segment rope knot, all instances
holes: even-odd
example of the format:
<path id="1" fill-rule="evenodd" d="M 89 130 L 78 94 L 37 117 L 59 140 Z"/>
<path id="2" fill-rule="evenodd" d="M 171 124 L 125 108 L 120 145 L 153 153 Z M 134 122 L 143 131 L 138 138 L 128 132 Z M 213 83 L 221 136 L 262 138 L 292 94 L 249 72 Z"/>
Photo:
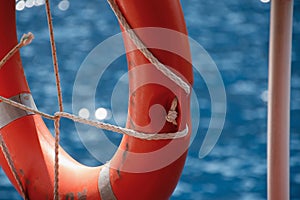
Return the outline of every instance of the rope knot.
<path id="1" fill-rule="evenodd" d="M 168 115 L 166 116 L 166 120 L 174 125 L 177 125 L 176 119 L 177 119 L 178 114 L 176 110 L 176 109 L 178 102 L 177 98 L 175 97 L 172 102 L 170 110 L 168 111 Z"/>
<path id="2" fill-rule="evenodd" d="M 21 46 L 25 46 L 31 43 L 34 38 L 34 35 L 30 32 L 26 33 L 28 34 L 23 34 L 22 38 L 21 39 L 21 43 L 20 41 L 21 45 Z"/>

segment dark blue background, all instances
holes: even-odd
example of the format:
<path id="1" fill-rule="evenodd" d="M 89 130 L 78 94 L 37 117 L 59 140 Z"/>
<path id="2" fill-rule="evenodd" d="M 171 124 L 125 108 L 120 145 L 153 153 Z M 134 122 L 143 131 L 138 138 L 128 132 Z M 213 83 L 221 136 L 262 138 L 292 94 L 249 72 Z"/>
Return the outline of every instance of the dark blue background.
<path id="1" fill-rule="evenodd" d="M 267 104 L 262 97 L 267 88 L 269 23 L 270 3 L 264 4 L 258 0 L 217 0 L 213 1 L 191 0 L 183 0 L 182 4 L 190 37 L 194 39 L 204 47 L 216 63 L 224 81 L 226 91 L 228 108 L 225 126 L 222 134 L 217 144 L 211 153 L 203 159 L 198 159 L 198 152 L 207 129 L 210 116 L 210 99 L 205 84 L 200 76 L 196 76 L 194 88 L 199 98 L 201 113 L 200 125 L 196 138 L 191 145 L 187 161 L 180 181 L 173 195 L 172 200 L 194 199 L 215 200 L 259 200 L 266 199 L 266 144 Z M 53 19 L 63 92 L 65 110 L 72 113 L 72 90 L 77 71 L 84 59 L 94 47 L 104 40 L 120 31 L 117 21 L 111 10 L 105 1 L 96 0 L 82 1 L 70 1 L 70 7 L 65 11 L 58 9 L 59 0 L 52 1 Z M 48 33 L 44 6 L 23 9 L 17 12 L 17 23 L 19 38 L 23 33 L 31 31 L 35 34 L 35 39 L 31 45 L 22 49 L 21 53 L 27 78 L 37 105 L 39 109 L 48 113 L 53 113 L 58 110 Z M 291 199 L 300 200 L 300 69 L 300 2 L 295 0 L 294 8 L 291 107 L 291 158 L 290 162 L 291 178 Z M 94 166 L 101 164 L 90 155 L 78 138 L 74 124 L 68 120 L 62 120 L 62 126 L 61 145 L 76 159 L 85 164 Z M 0 167 L 0 199 L 21 199 L 7 179 Z M 103 85 L 102 91 L 109 93 L 121 74 L 126 72 L 126 57 L 122 57 L 113 64 L 123 66 L 119 73 L 111 73 L 107 75 L 108 82 Z M 109 99 L 99 98 L 98 104 L 104 107 L 109 107 Z M 46 121 L 49 128 L 53 131 L 53 125 L 51 121 Z"/>

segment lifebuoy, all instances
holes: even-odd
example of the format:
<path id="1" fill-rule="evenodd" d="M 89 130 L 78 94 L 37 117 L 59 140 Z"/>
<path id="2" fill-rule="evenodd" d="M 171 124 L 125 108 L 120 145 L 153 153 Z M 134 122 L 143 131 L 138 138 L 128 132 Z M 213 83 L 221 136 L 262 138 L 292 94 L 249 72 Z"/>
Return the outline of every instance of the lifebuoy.
<path id="1" fill-rule="evenodd" d="M 186 157 L 190 135 L 190 131 L 186 137 L 172 140 L 144 140 L 124 135 L 118 150 L 108 164 L 98 167 L 87 167 L 72 159 L 61 147 L 59 151 L 60 166 L 59 171 L 59 189 L 60 199 L 135 199 L 152 200 L 169 199 L 179 179 Z M 0 133 L 12 158 L 14 166 L 27 196 L 31 199 L 53 199 L 54 167 L 54 139 L 39 115 L 24 111 L 0 101 Z M 158 83 L 148 83 L 135 89 L 136 85 L 140 80 L 155 76 L 155 72 L 145 70 L 141 66 L 150 64 L 140 51 L 136 50 L 130 38 L 124 33 L 125 48 L 129 50 L 127 57 L 130 74 L 129 83 L 130 90 L 135 90 L 130 93 L 128 113 L 127 127 L 149 133 L 155 129 L 155 124 L 151 123 L 148 112 L 152 106 L 158 104 L 168 111 L 174 98 L 178 98 L 178 106 L 177 111 L 179 115 L 177 125 L 165 121 L 159 132 L 176 132 L 183 128 L 186 123 L 191 131 L 189 99 L 191 97 L 178 87 L 175 92 Z M 154 0 L 150 1 L 130 0 L 117 0 L 116 2 L 132 28 L 158 27 L 175 31 L 187 35 L 185 24 L 179 0 Z M 24 74 L 19 53 L 16 53 L 0 70 L 0 95 L 29 106 L 35 107 Z M 7 0 L 0 3 L 0 59 L 17 43 L 15 17 L 15 0 Z M 171 52 L 157 49 L 151 49 L 152 53 L 163 63 L 175 71 L 188 82 L 192 84 L 193 78 L 190 58 L 187 60 Z M 2 151 L 0 151 L 0 162 L 3 169 L 15 187 L 20 190 Z M 186 37 L 181 37 L 176 39 L 177 48 L 184 49 L 189 56 L 189 44 Z M 171 162 L 150 171 L 149 165 L 162 162 L 169 159 L 174 154 L 178 155 Z M 146 42 L 158 36 L 144 34 L 140 32 L 139 37 Z M 159 151 L 164 148 L 168 149 L 158 156 L 143 156 Z M 138 169 L 148 168 L 144 171 L 127 170 L 134 168 Z M 170 44 L 174 45 L 174 38 L 170 38 Z"/>

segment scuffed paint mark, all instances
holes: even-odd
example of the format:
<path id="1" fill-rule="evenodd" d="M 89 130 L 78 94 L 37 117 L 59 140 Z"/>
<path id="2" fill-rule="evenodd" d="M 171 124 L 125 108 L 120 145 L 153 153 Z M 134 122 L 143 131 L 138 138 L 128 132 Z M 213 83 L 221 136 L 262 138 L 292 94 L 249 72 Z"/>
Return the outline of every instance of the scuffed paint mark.
<path id="1" fill-rule="evenodd" d="M 87 190 L 85 189 L 84 188 L 83 192 L 79 192 L 77 193 L 77 197 L 76 199 L 81 200 L 86 200 L 87 198 Z M 67 193 L 65 197 L 65 200 L 75 200 L 75 195 L 73 192 L 69 192 L 71 193 Z"/>
<path id="2" fill-rule="evenodd" d="M 124 164 L 124 163 L 126 159 L 129 148 L 129 144 L 127 142 L 126 144 L 126 148 L 123 153 L 122 158 L 122 162 L 117 170 L 117 175 L 118 173 L 119 178 L 121 178 L 121 170 L 120 170 Z"/>
<path id="3" fill-rule="evenodd" d="M 65 199 L 66 200 L 74 200 L 75 199 L 74 194 L 75 193 L 67 193 Z"/>
<path id="4" fill-rule="evenodd" d="M 117 170 L 118 177 L 121 178 L 120 169 L 119 167 Z"/>
<path id="5" fill-rule="evenodd" d="M 86 200 L 87 198 L 87 191 L 85 188 L 83 192 L 78 192 L 78 200 Z"/>
<path id="6" fill-rule="evenodd" d="M 126 159 L 126 157 L 129 149 L 129 145 L 130 144 L 126 143 L 126 148 L 122 156 L 122 164 Z"/>
<path id="7" fill-rule="evenodd" d="M 30 180 L 26 178 L 25 183 L 26 186 L 30 185 Z"/>
<path id="8" fill-rule="evenodd" d="M 129 119 L 130 127 L 131 129 L 135 129 L 135 125 L 132 119 L 131 118 Z"/>
<path id="9" fill-rule="evenodd" d="M 130 104 L 133 108 L 135 105 L 135 103 L 136 91 L 135 91 L 131 93 L 130 102 Z"/>
<path id="10" fill-rule="evenodd" d="M 24 176 L 24 172 L 21 168 L 19 171 L 22 176 Z"/>

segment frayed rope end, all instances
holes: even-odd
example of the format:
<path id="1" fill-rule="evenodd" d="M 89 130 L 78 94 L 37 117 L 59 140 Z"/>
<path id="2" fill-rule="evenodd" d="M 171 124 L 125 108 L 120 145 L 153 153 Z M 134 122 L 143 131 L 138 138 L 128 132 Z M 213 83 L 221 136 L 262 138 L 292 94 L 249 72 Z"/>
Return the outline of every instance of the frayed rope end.
<path id="1" fill-rule="evenodd" d="M 32 41 L 34 38 L 34 37 L 33 33 L 29 32 L 27 34 L 23 34 L 22 38 L 21 39 L 21 45 L 24 46 L 29 45 Z"/>

